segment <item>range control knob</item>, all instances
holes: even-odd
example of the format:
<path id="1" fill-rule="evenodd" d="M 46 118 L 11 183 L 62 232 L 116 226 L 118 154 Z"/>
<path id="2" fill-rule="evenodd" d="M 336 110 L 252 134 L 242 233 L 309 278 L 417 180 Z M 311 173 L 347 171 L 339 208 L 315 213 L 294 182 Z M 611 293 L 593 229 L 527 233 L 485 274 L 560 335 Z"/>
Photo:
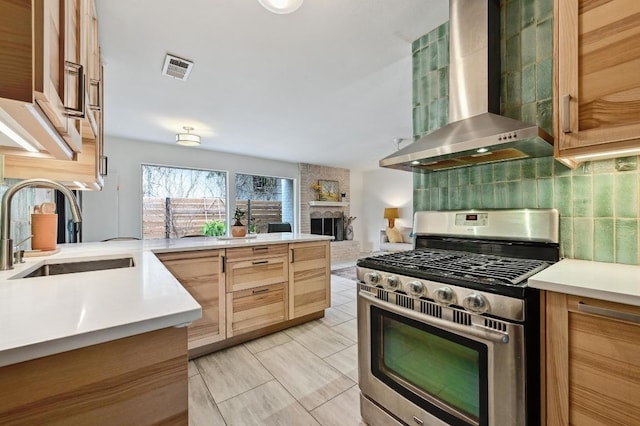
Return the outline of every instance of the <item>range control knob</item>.
<path id="1" fill-rule="evenodd" d="M 374 285 L 378 285 L 379 284 L 381 279 L 381 275 L 379 273 L 375 272 L 369 272 L 365 274 L 365 282 L 368 284 Z"/>
<path id="2" fill-rule="evenodd" d="M 407 283 L 407 290 L 411 295 L 416 296 L 422 296 L 426 295 L 426 290 L 424 285 L 422 282 L 414 280 Z"/>
<path id="3" fill-rule="evenodd" d="M 437 302 L 443 304 L 448 305 L 455 304 L 455 295 L 452 289 L 448 287 L 441 287 L 435 291 L 434 298 Z"/>
<path id="4" fill-rule="evenodd" d="M 464 308 L 470 311 L 477 313 L 484 313 L 489 311 L 489 306 L 487 301 L 485 297 L 477 293 L 472 293 L 464 298 L 462 303 Z"/>
<path id="5" fill-rule="evenodd" d="M 390 276 L 386 278 L 385 283 L 385 287 L 391 290 L 395 290 L 399 289 L 400 285 L 400 282 L 398 278 L 394 276 Z"/>

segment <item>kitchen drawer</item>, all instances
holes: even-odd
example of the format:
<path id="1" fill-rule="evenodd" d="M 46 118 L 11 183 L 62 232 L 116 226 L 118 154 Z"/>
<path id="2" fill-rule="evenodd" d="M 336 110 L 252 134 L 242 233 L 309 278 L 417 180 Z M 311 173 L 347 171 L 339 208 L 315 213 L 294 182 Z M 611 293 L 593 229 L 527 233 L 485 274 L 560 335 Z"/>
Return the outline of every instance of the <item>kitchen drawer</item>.
<path id="1" fill-rule="evenodd" d="M 279 283 L 226 294 L 226 302 L 228 315 L 227 324 L 227 338 L 258 329 L 287 320 L 287 282 Z"/>
<path id="2" fill-rule="evenodd" d="M 285 253 L 285 256 L 273 257 L 263 257 L 240 261 L 230 261 L 227 258 L 226 273 L 226 288 L 227 292 L 232 292 L 249 289 L 266 285 L 284 282 L 288 281 L 288 258 Z"/>
<path id="3" fill-rule="evenodd" d="M 274 245 L 264 245 L 248 247 L 231 248 L 226 250 L 226 255 L 228 260 L 250 259 L 260 257 L 260 258 L 274 256 L 280 256 L 287 255 L 288 251 L 288 244 L 276 244 Z"/>

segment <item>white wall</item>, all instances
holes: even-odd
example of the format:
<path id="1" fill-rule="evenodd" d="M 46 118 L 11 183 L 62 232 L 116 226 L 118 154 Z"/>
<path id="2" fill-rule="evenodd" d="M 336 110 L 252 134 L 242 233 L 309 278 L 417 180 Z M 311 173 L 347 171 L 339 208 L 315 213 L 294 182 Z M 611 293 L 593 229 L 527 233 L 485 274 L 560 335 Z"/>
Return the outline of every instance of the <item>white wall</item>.
<path id="1" fill-rule="evenodd" d="M 413 173 L 404 171 L 383 168 L 361 173 L 362 187 L 362 200 L 360 204 L 363 208 L 363 219 L 360 223 L 361 227 L 358 231 L 362 233 L 362 251 L 374 251 L 379 249 L 379 237 L 381 229 L 385 229 L 388 223 L 383 217 L 384 207 L 399 207 L 400 218 L 395 221 L 396 226 L 413 226 Z M 352 181 L 354 175 L 352 171 Z"/>
<path id="2" fill-rule="evenodd" d="M 152 164 L 189 167 L 230 172 L 227 179 L 229 200 L 235 199 L 235 187 L 228 182 L 235 182 L 235 173 L 244 173 L 295 179 L 294 193 L 298 194 L 298 181 L 299 173 L 297 164 L 254 157 L 236 155 L 194 148 L 117 138 L 107 137 L 105 143 L 105 153 L 108 158 L 108 175 L 102 192 L 84 192 L 83 197 L 83 241 L 88 242 L 119 236 L 131 236 L 140 238 L 142 234 L 141 226 L 142 218 L 141 164 Z"/>

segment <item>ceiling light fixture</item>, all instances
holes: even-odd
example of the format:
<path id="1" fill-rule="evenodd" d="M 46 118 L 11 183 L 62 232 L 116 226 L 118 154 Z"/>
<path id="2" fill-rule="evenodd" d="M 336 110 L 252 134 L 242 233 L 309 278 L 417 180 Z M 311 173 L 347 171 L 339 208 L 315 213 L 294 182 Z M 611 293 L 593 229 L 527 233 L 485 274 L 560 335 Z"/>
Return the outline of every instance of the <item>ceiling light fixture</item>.
<path id="1" fill-rule="evenodd" d="M 302 4 L 304 0 L 257 0 L 263 7 L 271 12 L 278 14 L 287 14 L 292 13 L 299 9 Z"/>
<path id="2" fill-rule="evenodd" d="M 183 128 L 186 133 L 180 133 L 176 134 L 176 143 L 180 145 L 187 146 L 199 146 L 201 143 L 201 137 L 198 135 L 190 133 L 195 128 L 191 127 L 185 126 Z"/>

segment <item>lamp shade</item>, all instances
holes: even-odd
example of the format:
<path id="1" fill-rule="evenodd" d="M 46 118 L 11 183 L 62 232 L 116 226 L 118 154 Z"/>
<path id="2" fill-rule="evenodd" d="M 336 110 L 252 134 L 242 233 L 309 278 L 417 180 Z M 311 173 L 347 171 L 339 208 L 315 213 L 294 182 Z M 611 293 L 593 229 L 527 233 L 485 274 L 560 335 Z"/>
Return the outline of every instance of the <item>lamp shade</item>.
<path id="1" fill-rule="evenodd" d="M 384 218 L 389 219 L 394 219 L 399 218 L 399 215 L 398 208 L 385 208 L 384 211 Z"/>

